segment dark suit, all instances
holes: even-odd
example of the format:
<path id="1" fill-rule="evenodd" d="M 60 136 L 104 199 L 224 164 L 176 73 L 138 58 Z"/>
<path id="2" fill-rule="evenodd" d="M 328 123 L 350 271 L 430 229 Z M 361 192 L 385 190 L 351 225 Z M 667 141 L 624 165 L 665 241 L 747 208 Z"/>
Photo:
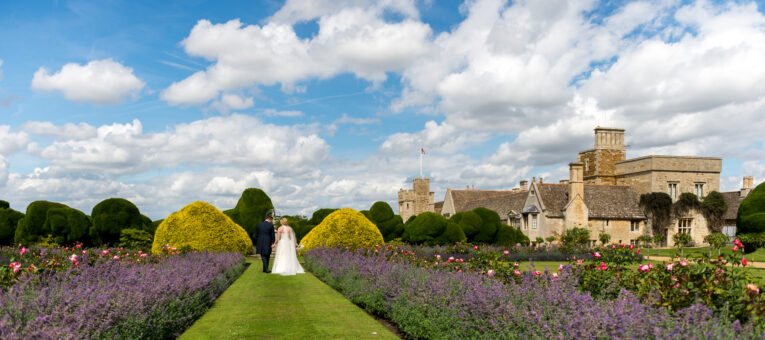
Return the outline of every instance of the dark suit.
<path id="1" fill-rule="evenodd" d="M 271 245 L 275 242 L 275 233 L 273 224 L 267 221 L 263 221 L 258 224 L 256 228 L 257 241 L 256 242 L 256 253 L 260 255 L 263 262 L 263 271 L 268 272 L 270 256 L 272 251 Z"/>

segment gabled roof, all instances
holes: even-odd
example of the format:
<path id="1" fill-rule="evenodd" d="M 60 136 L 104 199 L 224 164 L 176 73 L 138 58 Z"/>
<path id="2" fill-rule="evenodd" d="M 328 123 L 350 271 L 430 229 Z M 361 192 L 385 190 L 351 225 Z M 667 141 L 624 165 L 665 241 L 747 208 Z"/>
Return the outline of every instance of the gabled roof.
<path id="1" fill-rule="evenodd" d="M 509 191 L 503 196 L 488 198 L 467 202 L 463 206 L 463 210 L 458 210 L 458 212 L 472 210 L 479 207 L 487 208 L 496 212 L 504 219 L 510 213 L 519 214 L 523 208 L 528 192 L 529 191 Z"/>
<path id="2" fill-rule="evenodd" d="M 735 191 L 731 192 L 723 192 L 721 193 L 727 206 L 727 212 L 723 215 L 723 219 L 728 220 L 734 220 L 737 218 L 737 214 L 740 203 L 743 201 L 744 197 L 740 197 L 740 191 Z"/>
<path id="3" fill-rule="evenodd" d="M 510 191 L 502 191 L 480 190 L 451 190 L 452 199 L 454 204 L 455 212 L 461 212 L 471 210 L 467 208 L 467 204 L 471 202 L 493 198 L 508 196 L 514 192 Z"/>
<path id="4" fill-rule="evenodd" d="M 584 184 L 584 201 L 589 211 L 589 218 L 628 219 L 644 219 L 645 215 L 639 205 L 639 201 L 637 195 L 631 186 L 619 185 L 600 185 Z M 563 210 L 568 202 L 568 191 L 569 185 L 565 184 L 559 184 L 537 183 L 538 195 L 542 201 L 546 209 L 546 215 L 549 217 L 564 217 L 564 212 Z"/>

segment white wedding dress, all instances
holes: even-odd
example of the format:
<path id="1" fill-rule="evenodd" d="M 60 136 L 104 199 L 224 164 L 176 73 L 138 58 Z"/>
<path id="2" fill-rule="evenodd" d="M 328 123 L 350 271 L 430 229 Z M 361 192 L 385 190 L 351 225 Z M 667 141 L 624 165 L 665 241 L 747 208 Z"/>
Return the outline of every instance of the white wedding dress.
<path id="1" fill-rule="evenodd" d="M 292 228 L 288 226 L 283 226 L 277 233 L 277 238 L 274 263 L 271 271 L 273 274 L 288 275 L 302 274 L 304 271 L 297 258 L 295 243 L 295 237 Z"/>

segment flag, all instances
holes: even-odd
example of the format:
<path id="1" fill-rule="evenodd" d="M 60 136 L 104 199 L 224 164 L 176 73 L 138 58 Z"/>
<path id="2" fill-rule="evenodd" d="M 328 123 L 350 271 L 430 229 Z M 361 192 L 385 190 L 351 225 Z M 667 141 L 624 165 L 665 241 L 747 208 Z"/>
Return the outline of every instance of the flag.
<path id="1" fill-rule="evenodd" d="M 426 154 L 423 148 L 422 147 L 420 151 L 422 153 L 420 154 L 424 154 L 422 155 Z"/>

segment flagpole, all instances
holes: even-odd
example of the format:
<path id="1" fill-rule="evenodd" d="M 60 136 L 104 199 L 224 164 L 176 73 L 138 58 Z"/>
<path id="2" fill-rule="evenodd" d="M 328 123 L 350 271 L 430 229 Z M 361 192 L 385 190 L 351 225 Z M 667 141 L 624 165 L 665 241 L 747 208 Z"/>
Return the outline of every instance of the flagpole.
<path id="1" fill-rule="evenodd" d="M 420 155 L 420 178 L 424 177 L 423 176 L 422 165 L 422 158 L 423 154 L 421 150 Z"/>

